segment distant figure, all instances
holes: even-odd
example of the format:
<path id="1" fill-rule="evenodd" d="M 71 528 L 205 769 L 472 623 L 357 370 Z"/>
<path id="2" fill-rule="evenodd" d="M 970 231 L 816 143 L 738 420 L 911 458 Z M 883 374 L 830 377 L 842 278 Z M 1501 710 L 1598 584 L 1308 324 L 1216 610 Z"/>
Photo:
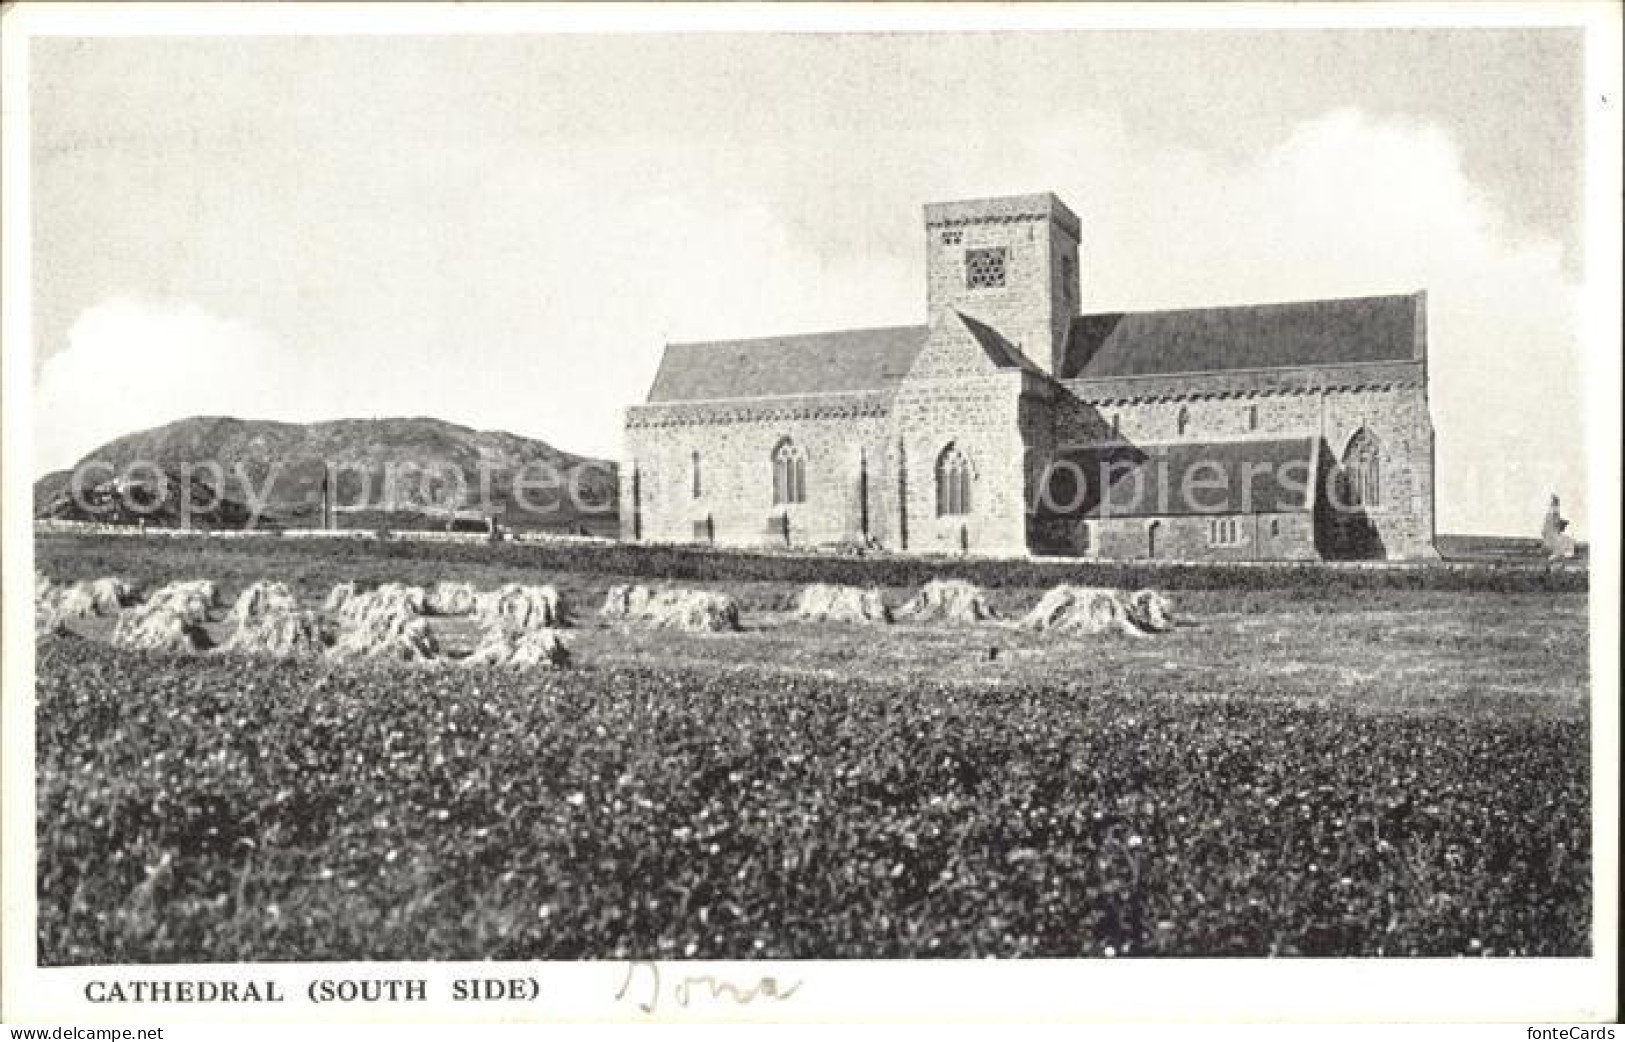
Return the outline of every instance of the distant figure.
<path id="1" fill-rule="evenodd" d="M 1542 531 L 1542 542 L 1550 560 L 1574 558 L 1576 548 L 1574 539 L 1565 533 L 1569 522 L 1561 516 L 1560 501 L 1558 496 L 1553 494 L 1545 519 Z"/>

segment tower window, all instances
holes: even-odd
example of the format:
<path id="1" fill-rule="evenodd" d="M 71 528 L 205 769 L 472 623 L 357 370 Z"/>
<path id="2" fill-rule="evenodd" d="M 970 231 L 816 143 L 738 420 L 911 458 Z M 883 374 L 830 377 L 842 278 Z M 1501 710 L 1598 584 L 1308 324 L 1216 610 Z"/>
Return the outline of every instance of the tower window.
<path id="1" fill-rule="evenodd" d="M 1254 431 L 1258 430 L 1259 420 L 1258 406 L 1254 405 L 1250 405 L 1247 410 L 1246 415 L 1246 422 L 1248 431 Z"/>
<path id="2" fill-rule="evenodd" d="M 962 242 L 963 234 L 961 230 L 957 229 L 950 229 L 941 232 L 941 240 L 944 245 L 951 246 L 960 245 Z"/>
<path id="3" fill-rule="evenodd" d="M 1006 258 L 1006 251 L 1003 247 L 966 250 L 965 258 L 966 287 L 971 289 L 990 288 L 999 288 L 1005 286 Z"/>
<path id="4" fill-rule="evenodd" d="M 703 494 L 703 488 L 701 458 L 698 451 L 693 451 L 691 459 L 692 498 L 697 499 L 701 498 Z"/>
<path id="5" fill-rule="evenodd" d="M 1184 435 L 1189 431 L 1191 417 L 1188 407 L 1182 406 L 1178 412 L 1176 421 L 1177 431 L 1178 435 Z"/>

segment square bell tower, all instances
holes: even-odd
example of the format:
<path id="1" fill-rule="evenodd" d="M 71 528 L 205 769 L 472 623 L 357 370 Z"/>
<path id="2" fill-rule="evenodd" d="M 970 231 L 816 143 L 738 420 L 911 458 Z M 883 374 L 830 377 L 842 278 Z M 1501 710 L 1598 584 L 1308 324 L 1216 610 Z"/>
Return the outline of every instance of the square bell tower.
<path id="1" fill-rule="evenodd" d="M 1080 313 L 1078 261 L 1080 221 L 1054 194 L 1047 193 L 928 204 L 925 208 L 929 318 L 946 306 L 991 326 L 1018 347 L 1038 367 L 1055 376 L 1063 363 L 1073 318 Z"/>

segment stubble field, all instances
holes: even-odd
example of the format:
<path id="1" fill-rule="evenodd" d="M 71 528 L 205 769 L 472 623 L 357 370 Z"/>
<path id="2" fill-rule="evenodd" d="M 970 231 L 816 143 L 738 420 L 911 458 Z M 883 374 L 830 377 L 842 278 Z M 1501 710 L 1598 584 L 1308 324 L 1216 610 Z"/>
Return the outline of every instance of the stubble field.
<path id="1" fill-rule="evenodd" d="M 548 672 L 134 654 L 103 646 L 93 630 L 38 642 L 39 957 L 47 964 L 283 959 L 742 958 L 1217 955 L 1582 954 L 1590 949 L 1591 863 L 1586 594 L 1287 585 L 1175 590 L 1179 627 L 1157 637 L 1036 635 L 997 625 L 840 626 L 792 619 L 796 583 L 729 576 L 684 584 L 728 591 L 744 606 L 744 633 L 684 635 L 595 618 L 605 588 L 628 577 L 554 556 L 530 570 L 510 557 L 273 544 L 214 552 L 179 542 L 53 538 L 37 542 L 39 569 L 57 581 L 119 574 L 139 584 L 212 577 L 230 594 L 253 579 L 277 578 L 314 603 L 336 581 L 554 582 L 578 608 L 572 670 Z M 989 592 L 1003 614 L 1019 614 L 1043 592 L 1022 576 Z M 433 621 L 450 648 L 468 638 L 450 618 Z"/>

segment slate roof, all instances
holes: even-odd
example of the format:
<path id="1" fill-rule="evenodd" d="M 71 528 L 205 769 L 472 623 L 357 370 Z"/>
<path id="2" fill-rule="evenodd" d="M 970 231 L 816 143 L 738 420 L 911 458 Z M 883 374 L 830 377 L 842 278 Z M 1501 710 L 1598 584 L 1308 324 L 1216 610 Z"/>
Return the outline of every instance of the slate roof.
<path id="1" fill-rule="evenodd" d="M 1231 307 L 1085 315 L 1075 319 L 1060 380 L 1091 379 L 1412 360 L 1419 357 L 1421 313 L 1416 296 L 1400 295 Z M 928 326 L 904 326 L 667 346 L 647 400 L 650 404 L 869 391 L 893 387 L 908 372 L 929 334 Z M 1043 371 L 990 326 L 960 314 L 959 318 L 997 367 Z"/>
<path id="2" fill-rule="evenodd" d="M 1415 296 L 1395 295 L 1230 307 L 1085 315 L 1075 319 L 1060 379 L 1097 379 L 1144 375 L 1412 360 L 1418 357 L 1420 310 Z"/>
<path id="3" fill-rule="evenodd" d="M 989 359 L 999 368 L 1018 367 L 1034 373 L 1043 373 L 1041 369 L 1013 344 L 991 327 L 971 317 L 956 311 L 953 313 L 977 342 Z"/>
<path id="4" fill-rule="evenodd" d="M 907 326 L 704 343 L 668 344 L 647 400 L 651 403 L 716 400 L 877 390 L 893 386 L 906 374 L 928 335 L 926 326 Z"/>
<path id="5" fill-rule="evenodd" d="M 1046 484 L 1047 495 L 1040 497 L 1039 514 L 1049 518 L 1090 518 L 1297 512 L 1312 510 L 1316 438 L 1304 438 L 1139 445 L 1119 444 L 1082 447 L 1059 452 Z M 1085 483 L 1081 496 L 1076 482 Z"/>

